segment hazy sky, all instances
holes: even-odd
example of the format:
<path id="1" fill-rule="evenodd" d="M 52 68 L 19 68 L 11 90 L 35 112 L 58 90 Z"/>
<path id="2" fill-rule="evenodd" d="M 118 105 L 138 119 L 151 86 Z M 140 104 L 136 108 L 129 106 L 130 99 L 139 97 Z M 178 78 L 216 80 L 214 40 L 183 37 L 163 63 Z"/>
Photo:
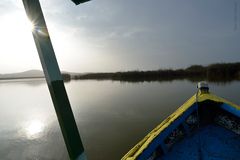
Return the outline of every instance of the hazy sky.
<path id="1" fill-rule="evenodd" d="M 147 70 L 163 68 L 174 68 L 187 67 L 193 64 L 207 64 L 219 62 L 233 62 L 240 61 L 240 0 L 95 0 L 76 6 L 69 0 L 40 0 L 49 30 L 55 51 L 61 70 L 76 72 L 92 72 L 115 71 L 138 70 Z M 0 0 L 0 73 L 15 72 L 33 69 L 40 69 L 41 67 L 21 0 Z M 234 10 L 235 5 L 237 1 L 237 10 Z"/>

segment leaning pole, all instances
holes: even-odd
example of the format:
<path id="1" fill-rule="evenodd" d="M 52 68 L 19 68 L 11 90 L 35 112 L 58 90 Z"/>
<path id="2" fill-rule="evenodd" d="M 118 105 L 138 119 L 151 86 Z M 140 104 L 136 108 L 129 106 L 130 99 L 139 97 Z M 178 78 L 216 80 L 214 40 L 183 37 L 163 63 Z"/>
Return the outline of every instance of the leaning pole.
<path id="1" fill-rule="evenodd" d="M 39 0 L 22 0 L 23 2 L 26 13 L 29 19 L 34 25 L 32 32 L 34 39 L 35 43 L 39 56 L 48 86 L 54 106 L 63 137 L 67 148 L 70 159 L 77 160 L 87 160 L 86 156 L 84 152 L 84 148 L 78 130 L 74 117 L 70 104 L 65 88 L 63 80 L 57 61 L 47 28 L 42 11 Z M 72 0 L 77 4 L 82 3 L 88 0 Z"/>

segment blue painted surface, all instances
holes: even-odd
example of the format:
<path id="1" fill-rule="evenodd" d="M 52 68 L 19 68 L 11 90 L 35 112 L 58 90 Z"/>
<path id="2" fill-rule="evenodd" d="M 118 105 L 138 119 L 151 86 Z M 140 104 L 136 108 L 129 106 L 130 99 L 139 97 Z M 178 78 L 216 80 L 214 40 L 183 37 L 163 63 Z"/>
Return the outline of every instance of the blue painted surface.
<path id="1" fill-rule="evenodd" d="M 172 148 L 167 154 L 162 157 L 162 160 L 176 160 L 176 156 L 178 160 L 201 160 L 239 160 L 240 158 L 240 136 L 236 134 L 231 131 L 224 128 L 220 126 L 212 124 L 198 130 L 195 133 L 184 139 L 175 144 Z"/>
<path id="2" fill-rule="evenodd" d="M 221 106 L 221 108 L 233 114 L 238 117 L 240 117 L 240 110 L 237 109 L 225 103 L 224 102 Z"/>
<path id="3" fill-rule="evenodd" d="M 190 133 L 189 127 L 184 122 L 188 116 L 198 109 L 198 105 L 195 103 L 190 107 L 180 116 L 165 129 L 158 135 L 140 155 L 137 159 L 140 160 L 145 160 L 149 158 L 153 153 L 160 146 L 164 154 L 160 159 L 163 160 L 175 160 L 176 158 L 180 160 L 188 160 L 186 159 L 197 160 L 240 160 L 240 136 L 233 132 L 216 124 L 210 124 L 203 128 L 197 129 L 194 133 Z M 174 144 L 170 149 L 165 145 L 164 140 L 172 133 L 174 129 L 178 128 L 181 124 L 184 129 L 186 136 L 180 141 Z M 240 118 L 240 111 L 233 107 L 227 104 L 223 103 L 219 107 L 228 112 Z"/>
<path id="4" fill-rule="evenodd" d="M 167 128 L 160 134 L 154 139 L 147 149 L 144 150 L 142 154 L 138 157 L 138 160 L 146 160 L 160 144 L 161 146 L 166 145 L 162 143 L 166 137 L 175 129 L 184 122 L 187 117 L 195 110 L 196 110 L 198 106 L 195 104 L 189 108 L 186 112 L 184 112 L 182 116 L 180 116 L 177 120 L 170 124 L 168 128 Z M 163 148 L 164 150 L 166 149 L 164 148 Z"/>

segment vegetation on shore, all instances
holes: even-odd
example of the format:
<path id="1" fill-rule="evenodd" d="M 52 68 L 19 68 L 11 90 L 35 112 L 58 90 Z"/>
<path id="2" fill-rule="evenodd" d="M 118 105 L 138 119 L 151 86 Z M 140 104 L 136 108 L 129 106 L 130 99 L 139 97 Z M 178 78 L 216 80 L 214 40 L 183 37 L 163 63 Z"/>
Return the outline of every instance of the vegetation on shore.
<path id="1" fill-rule="evenodd" d="M 71 78 L 74 79 L 79 79 L 84 80 L 88 79 L 105 80 L 114 80 L 132 82 L 155 81 L 166 81 L 178 79 L 187 79 L 191 81 L 201 81 L 199 80 L 216 81 L 225 82 L 235 80 L 240 80 L 240 62 L 238 63 L 221 63 L 211 64 L 207 66 L 197 65 L 193 65 L 185 69 L 168 69 L 162 70 L 164 69 L 149 71 L 129 71 L 125 72 L 105 73 L 92 73 L 77 75 L 72 76 Z"/>
<path id="2" fill-rule="evenodd" d="M 65 82 L 69 81 L 73 79 L 78 80 L 85 80 L 89 79 L 98 80 L 113 80 L 125 82 L 133 82 L 156 81 L 168 81 L 186 79 L 194 82 L 203 80 L 217 82 L 229 82 L 235 80 L 240 80 L 240 62 L 236 63 L 221 63 L 211 64 L 207 66 L 197 65 L 193 65 L 187 68 L 183 69 L 163 69 L 147 71 L 133 71 L 109 73 L 93 73 L 81 74 L 65 72 L 62 73 L 62 76 Z M 45 78 L 43 72 L 38 70 L 31 70 L 19 73 L 5 74 L 0 75 L 0 80 L 17 79 L 41 78 Z"/>

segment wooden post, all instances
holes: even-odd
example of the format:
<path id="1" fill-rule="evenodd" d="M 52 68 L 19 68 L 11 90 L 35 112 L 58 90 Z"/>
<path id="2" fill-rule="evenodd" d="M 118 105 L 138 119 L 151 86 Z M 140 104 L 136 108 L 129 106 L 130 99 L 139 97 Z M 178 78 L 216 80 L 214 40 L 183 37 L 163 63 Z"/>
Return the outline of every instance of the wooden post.
<path id="1" fill-rule="evenodd" d="M 23 0 L 23 2 L 27 15 L 30 20 L 34 25 L 32 32 L 37 49 L 46 79 L 51 96 L 55 109 L 64 139 L 70 158 L 75 160 L 76 159 L 87 160 L 85 153 L 84 155 L 84 150 L 80 136 L 78 130 L 74 117 L 70 104 L 65 88 L 62 76 L 61 75 L 50 38 L 44 18 L 39 1 L 40 0 Z"/>

